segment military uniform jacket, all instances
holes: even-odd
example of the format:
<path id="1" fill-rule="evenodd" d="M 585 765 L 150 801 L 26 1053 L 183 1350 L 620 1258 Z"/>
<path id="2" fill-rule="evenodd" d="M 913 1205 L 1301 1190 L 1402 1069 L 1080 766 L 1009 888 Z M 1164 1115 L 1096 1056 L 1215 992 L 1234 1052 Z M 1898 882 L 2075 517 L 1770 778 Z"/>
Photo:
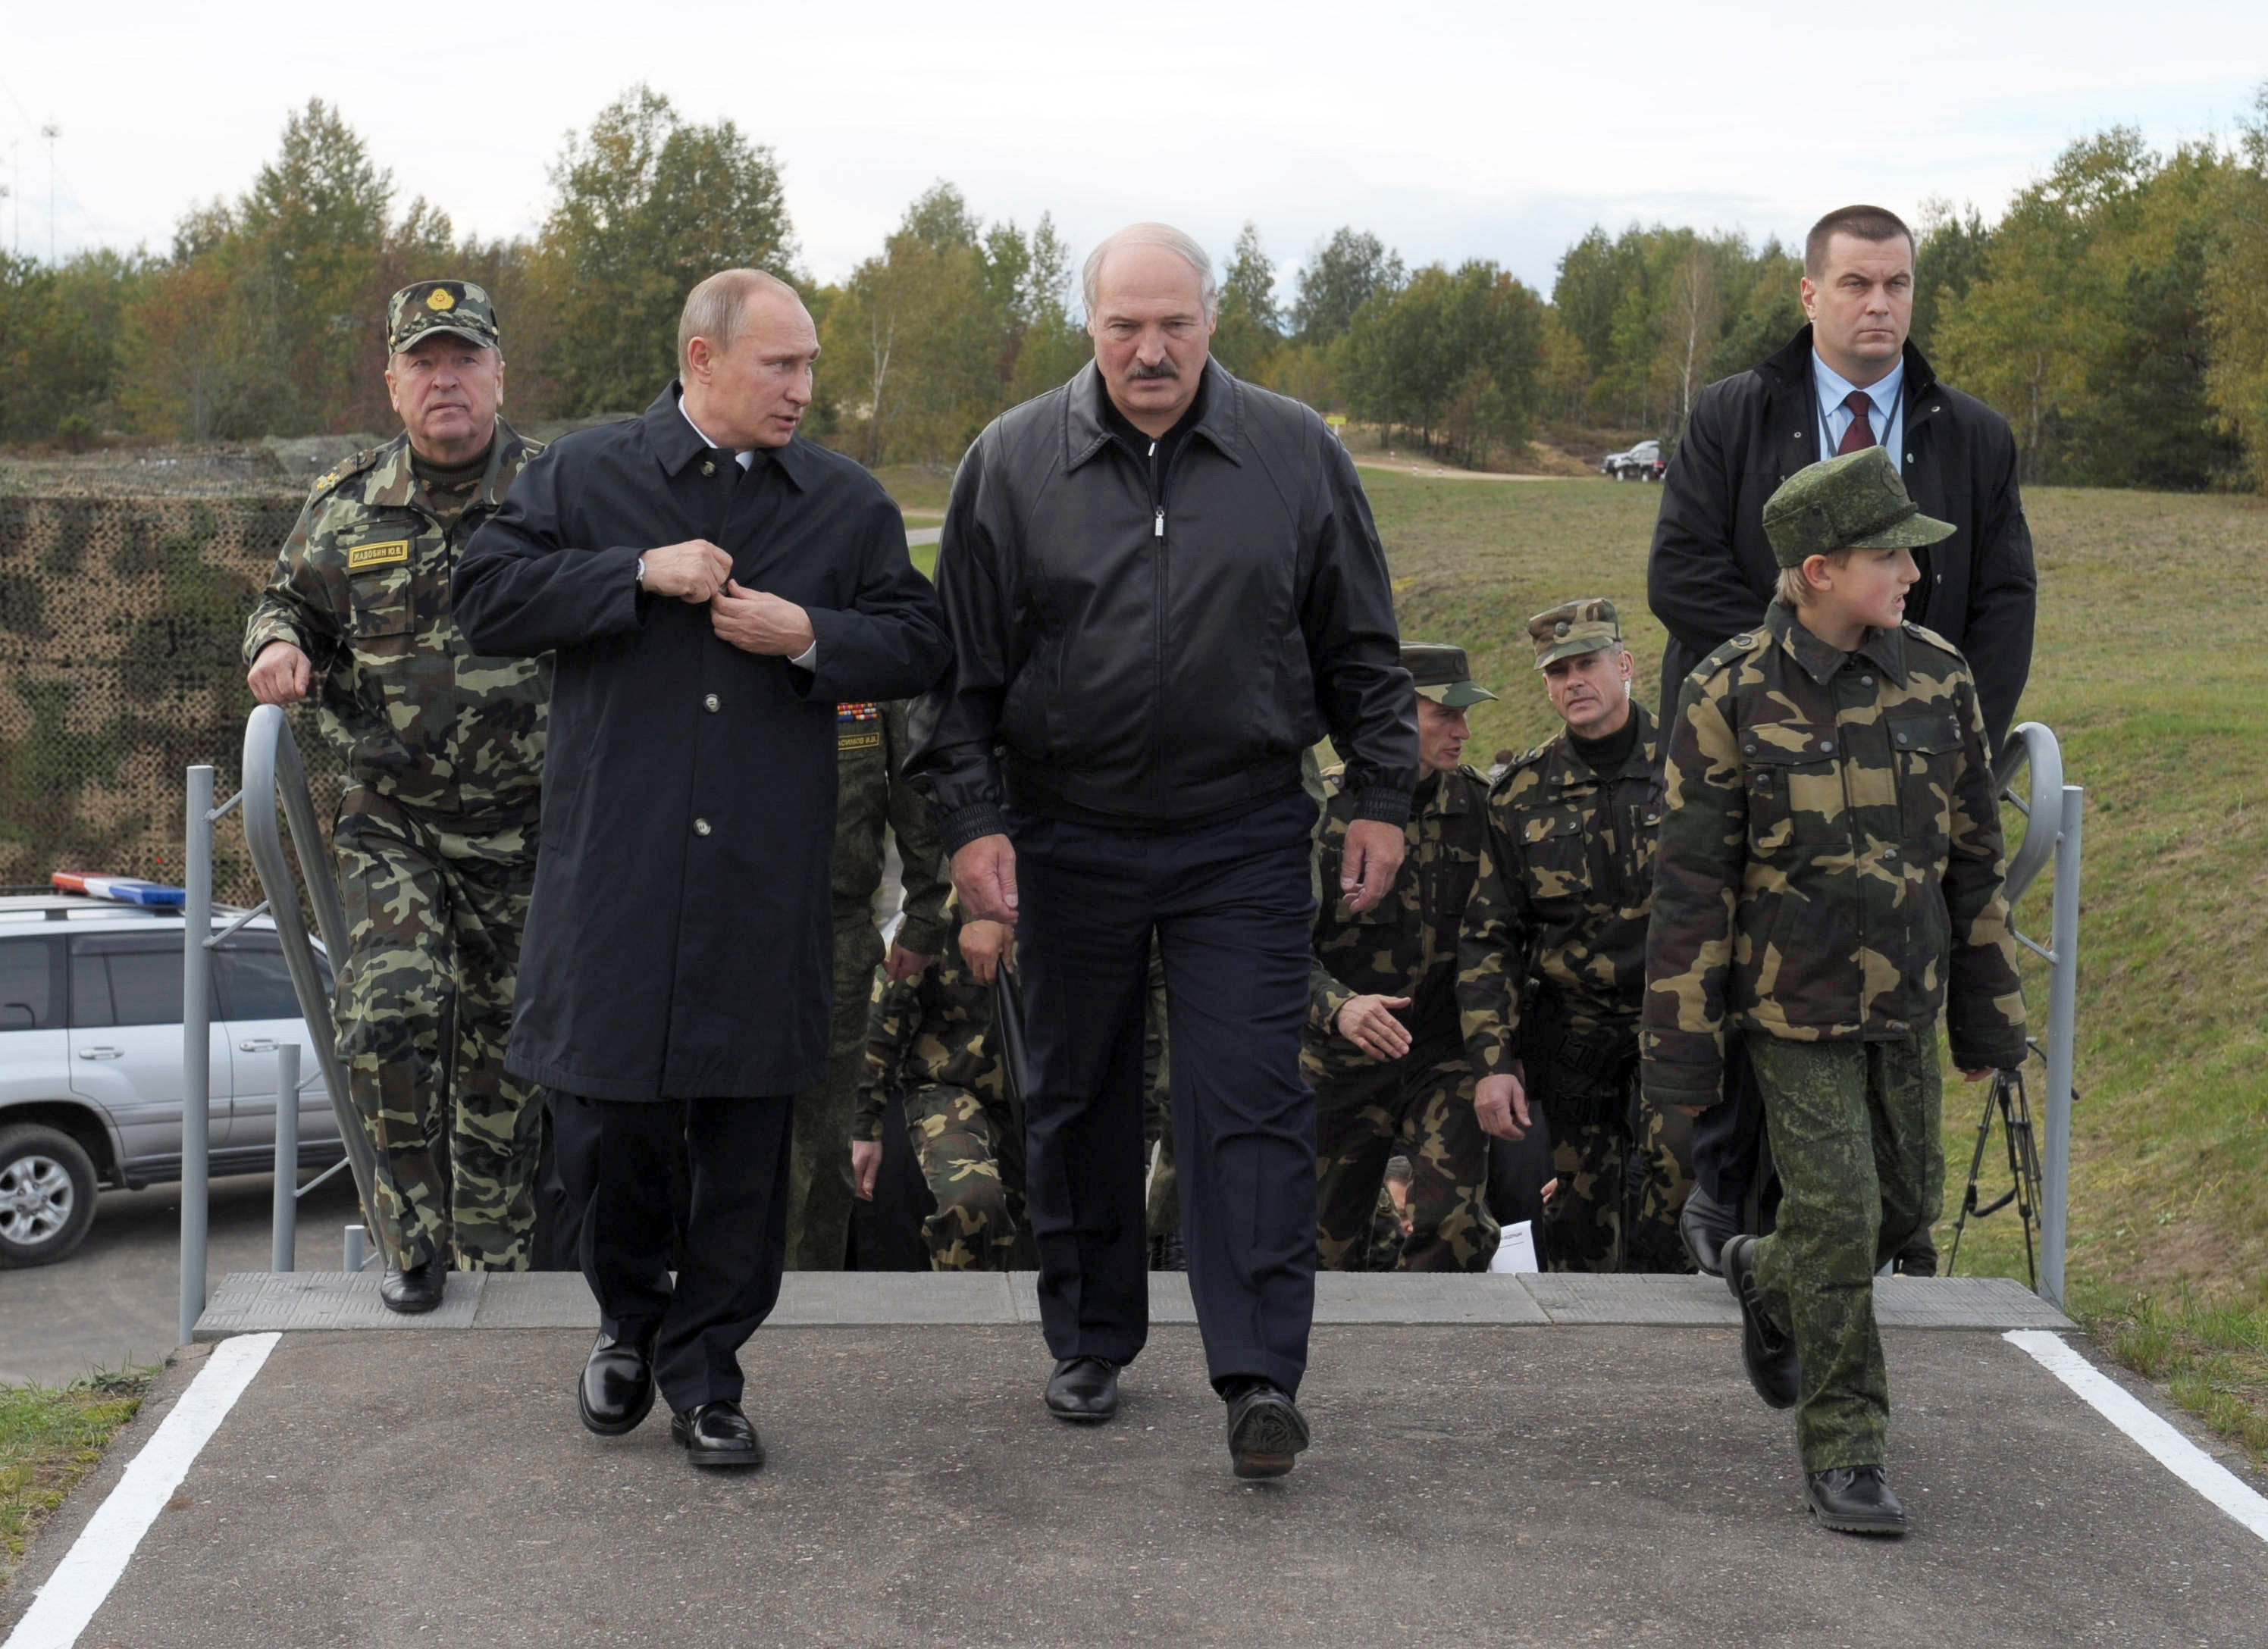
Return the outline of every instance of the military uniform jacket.
<path id="1" fill-rule="evenodd" d="M 865 1058 L 858 1085 L 851 1138 L 873 1141 L 881 1140 L 885 1104 L 888 1093 L 941 1085 L 967 1090 L 989 1105 L 1005 1104 L 1005 1089 L 994 1038 L 994 994 L 969 974 L 957 942 L 957 929 L 948 929 L 931 966 L 920 974 L 895 983 L 881 983 L 873 1000 Z"/>
<path id="2" fill-rule="evenodd" d="M 836 706 L 836 741 L 839 800 L 832 870 L 832 909 L 836 932 L 853 939 L 865 953 L 850 957 L 851 968 L 872 968 L 885 955 L 873 921 L 873 901 L 883 874 L 886 831 L 896 836 L 902 865 L 904 920 L 896 938 L 906 951 L 934 956 L 948 933 L 943 909 L 950 888 L 948 866 L 928 806 L 901 775 L 908 750 L 908 702 L 851 701 Z"/>
<path id="3" fill-rule="evenodd" d="M 1555 990 L 1569 1026 L 1584 1030 L 1621 1028 L 1634 1035 L 1643 995 L 1660 799 L 1655 771 L 1660 733 L 1641 705 L 1631 703 L 1638 730 L 1631 749 L 1616 770 L 1602 775 L 1582 761 L 1565 731 L 1512 764 L 1490 793 L 1487 851 L 1461 938 L 1458 997 L 1467 1053 L 1479 1076 L 1511 1074 L 1518 1054 L 1521 992 L 1532 976 Z"/>
<path id="4" fill-rule="evenodd" d="M 707 448 L 680 411 L 674 382 L 641 418 L 571 433 L 532 464 L 461 560 L 453 585 L 460 620 L 475 644 L 504 652 L 556 655 L 539 864 L 526 931 L 507 1069 L 565 1093 L 624 1101 L 792 1095 L 823 1078 L 835 953 L 829 891 L 837 797 L 838 703 L 913 696 L 943 671 L 948 652 L 933 589 L 908 559 L 902 519 L 887 492 L 856 462 L 796 438 L 741 471 L 730 454 Z M 635 566 L 644 549 L 705 538 L 730 556 L 737 581 L 803 606 L 817 638 L 813 670 L 742 651 L 716 636 L 707 607 L 641 592 Z"/>
<path id="5" fill-rule="evenodd" d="M 469 504 L 446 523 L 414 475 L 408 435 L 355 455 L 316 482 L 246 628 L 241 652 L 247 666 L 269 642 L 290 642 L 309 656 L 320 727 L 356 781 L 405 806 L 443 814 L 533 819 L 540 796 L 551 668 L 549 658 L 477 652 L 459 627 L 450 583 L 462 548 L 495 511 L 527 462 L 543 449 L 498 420 L 488 468 Z"/>
<path id="6" fill-rule="evenodd" d="M 1377 994 L 1410 997 L 1410 1006 L 1395 1013 L 1413 1037 L 1410 1059 L 1435 1056 L 1445 1044 L 1454 1050 L 1459 1034 L 1455 986 L 1459 938 L 1466 906 L 1479 872 L 1486 828 L 1486 782 L 1469 766 L 1449 774 L 1429 774 L 1418 785 L 1405 829 L 1405 853 L 1393 886 L 1375 906 L 1356 914 L 1336 893 L 1348 825 L 1358 816 L 1358 793 L 1344 788 L 1344 775 L 1328 775 L 1326 803 L 1316 842 L 1317 878 L 1323 892 L 1314 936 L 1307 1042 L 1325 1077 L 1346 1070 L 1375 1070 L 1379 1064 L 1335 1031 L 1336 1015 L 1357 995 Z"/>
<path id="7" fill-rule="evenodd" d="M 1891 1040 L 1926 1031 L 1943 1011 L 1954 1060 L 1961 1068 L 2014 1067 L 2025 1056 L 2025 1016 L 2007 902 L 1997 801 L 1975 684 L 1958 652 L 1919 625 L 1868 631 L 1857 651 L 1844 654 L 1803 628 L 1789 605 L 1775 600 L 1762 627 L 1721 645 L 1688 679 L 1667 762 L 1667 807 L 1657 856 L 1641 1044 L 1645 1093 L 1654 1105 L 1709 1105 L 1718 1101 L 1727 1026 L 1800 1041 Z"/>

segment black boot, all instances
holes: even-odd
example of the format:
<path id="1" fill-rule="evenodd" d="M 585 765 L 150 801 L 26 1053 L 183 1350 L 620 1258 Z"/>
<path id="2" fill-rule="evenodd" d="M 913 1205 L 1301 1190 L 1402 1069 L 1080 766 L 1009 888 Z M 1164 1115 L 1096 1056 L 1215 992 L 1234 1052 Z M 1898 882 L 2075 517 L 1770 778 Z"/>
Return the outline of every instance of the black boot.
<path id="1" fill-rule="evenodd" d="M 1712 1276 L 1723 1276 L 1721 1252 L 1724 1243 L 1740 1231 L 1740 1210 L 1718 1204 L 1697 1185 L 1690 1189 L 1679 1215 L 1678 1228 L 1689 1253 L 1700 1271 Z"/>
<path id="2" fill-rule="evenodd" d="M 1255 1378 L 1222 1394 L 1228 1398 L 1226 1429 L 1234 1476 L 1248 1479 L 1278 1477 L 1292 1470 L 1297 1454 L 1309 1446 L 1310 1435 L 1307 1422 L 1291 1398 L 1271 1382 Z"/>
<path id="3" fill-rule="evenodd" d="M 619 1436 L 637 1428 L 649 1414 L 654 1401 L 655 1387 L 652 1359 L 653 1341 L 651 1334 L 642 1339 L 615 1339 L 601 1332 L 590 1353 L 578 1386 L 578 1410 L 584 1425 L 601 1436 Z"/>
<path id="4" fill-rule="evenodd" d="M 1901 1505 L 1888 1485 L 1883 1467 L 1871 1465 L 1832 1469 L 1808 1474 L 1806 1483 L 1806 1501 L 1814 1520 L 1825 1528 L 1846 1533 L 1896 1536 L 1904 1533 L 1907 1521 Z"/>
<path id="5" fill-rule="evenodd" d="M 1789 1409 L 1797 1402 L 1800 1367 L 1793 1344 L 1770 1321 L 1755 1280 L 1754 1247 L 1757 1238 L 1738 1233 L 1727 1241 L 1723 1249 L 1724 1275 L 1731 1292 L 1740 1305 L 1743 1321 L 1742 1354 L 1745 1371 L 1761 1398 L 1773 1409 Z"/>
<path id="6" fill-rule="evenodd" d="M 438 1254 L 409 1269 L 388 1266 L 379 1288 L 382 1303 L 388 1310 L 405 1314 L 417 1314 L 431 1312 L 442 1303 L 447 1267 L 445 1259 Z"/>
<path id="7" fill-rule="evenodd" d="M 1117 1366 L 1100 1357 L 1063 1358 L 1057 1365 L 1043 1395 L 1047 1408 L 1057 1418 L 1077 1423 L 1105 1422 L 1114 1417 L 1118 1404 Z"/>

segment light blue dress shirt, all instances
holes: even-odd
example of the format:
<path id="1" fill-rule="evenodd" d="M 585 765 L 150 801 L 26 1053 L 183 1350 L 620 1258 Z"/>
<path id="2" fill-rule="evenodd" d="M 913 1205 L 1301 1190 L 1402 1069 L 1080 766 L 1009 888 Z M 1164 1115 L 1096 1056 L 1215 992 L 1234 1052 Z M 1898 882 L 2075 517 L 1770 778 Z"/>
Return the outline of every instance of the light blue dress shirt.
<path id="1" fill-rule="evenodd" d="M 1886 376 L 1862 391 L 1873 404 L 1869 424 L 1877 442 L 1890 452 L 1904 474 L 1906 456 L 1903 448 L 1904 410 L 1902 395 L 1904 364 L 1903 357 Z M 1834 456 L 1855 415 L 1843 403 L 1857 387 L 1831 369 L 1814 350 L 1814 373 L 1823 439 L 1818 456 L 1822 459 Z"/>

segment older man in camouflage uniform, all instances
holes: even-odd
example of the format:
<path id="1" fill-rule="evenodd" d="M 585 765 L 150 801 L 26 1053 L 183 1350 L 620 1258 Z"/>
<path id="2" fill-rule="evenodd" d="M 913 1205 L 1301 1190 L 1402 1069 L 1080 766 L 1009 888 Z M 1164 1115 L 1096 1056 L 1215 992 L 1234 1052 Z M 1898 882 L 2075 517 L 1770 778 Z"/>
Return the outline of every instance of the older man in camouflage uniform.
<path id="1" fill-rule="evenodd" d="M 1977 688 L 1961 654 L 1933 632 L 1903 620 L 1905 593 L 1919 578 L 1911 548 L 1941 541 L 1956 529 L 1918 513 L 1889 454 L 1876 445 L 1799 470 L 1765 504 L 1763 519 L 1785 578 L 1763 624 L 1719 647 L 1687 678 L 1669 749 L 1644 1007 L 1644 1084 L 1648 1102 L 1668 1110 L 1720 1103 L 1728 1036 L 1744 1038 L 1762 1093 L 1785 1193 L 1774 1235 L 1726 1242 L 1724 1273 L 1743 1311 L 1743 1361 L 1762 1397 L 1794 1410 L 1808 1506 L 1822 1524 L 1845 1532 L 1898 1534 L 1905 1518 L 1884 1476 L 1889 1387 L 1873 1309 L 1872 1275 L 1940 1211 L 1943 1176 L 1937 1018 L 1943 1012 L 1954 1063 L 1974 1080 L 2025 1058 L 2025 1015 L 2005 893 L 1999 808 Z"/>
<path id="2" fill-rule="evenodd" d="M 1021 1122 L 1011 1105 L 996 1036 L 993 980 L 1013 941 L 1011 929 L 980 920 L 947 933 L 944 951 L 927 969 L 895 982 L 876 981 L 853 1130 L 850 1165 L 857 1196 L 871 1198 L 880 1160 L 887 1093 L 895 1086 L 902 1092 L 908 1138 L 938 1207 L 923 1226 L 933 1270 L 1007 1270 L 1025 1212 Z"/>
<path id="3" fill-rule="evenodd" d="M 1521 1135 L 1509 1102 L 1514 1093 L 1541 1105 L 1551 1142 L 1557 1181 L 1539 1235 L 1540 1257 L 1548 1270 L 1690 1270 L 1675 1227 L 1690 1182 L 1689 1121 L 1682 1113 L 1644 1117 L 1637 1101 L 1638 1020 L 1642 997 L 1658 805 L 1656 729 L 1631 694 L 1633 667 L 1612 601 L 1595 598 L 1569 601 L 1531 618 L 1528 630 L 1562 732 L 1513 762 L 1491 791 L 1489 856 L 1463 932 L 1460 1000 L 1483 1127 L 1506 1138 Z"/>
<path id="4" fill-rule="evenodd" d="M 452 617 L 450 579 L 460 549 L 539 449 L 503 421 L 500 340 L 487 293 L 467 282 L 421 281 L 395 293 L 388 307 L 387 384 L 404 434 L 349 459 L 317 481 L 246 629 L 242 652 L 260 701 L 286 704 L 315 692 L 320 725 L 354 781 L 340 804 L 334 836 L 350 934 L 336 986 L 339 1043 L 353 1102 L 375 1147 L 379 1233 L 389 1262 L 380 1294 L 395 1311 L 431 1310 L 452 1254 L 461 1269 L 524 1269 L 528 1264 L 540 1114 L 528 1086 L 504 1071 L 521 931 L 534 872 L 549 660 L 475 655 Z"/>
<path id="5" fill-rule="evenodd" d="M 876 967 L 885 965 L 887 983 L 903 982 L 926 968 L 950 932 L 943 910 L 950 883 L 945 855 L 924 803 L 898 776 L 909 747 L 905 702 L 845 703 L 837 706 L 838 802 L 832 866 L 835 984 L 828 1066 L 823 1084 L 796 1096 L 792 1137 L 787 1233 L 790 1269 L 840 1270 L 845 1259 L 853 1191 L 847 1164 L 866 1042 Z M 901 861 L 903 921 L 887 953 L 876 926 L 874 904 L 884 876 L 886 835 L 895 835 Z"/>
<path id="6" fill-rule="evenodd" d="M 1373 1225 L 1388 1162 L 1400 1146 L 1412 1167 L 1408 1207 L 1412 1221 L 1396 1270 L 1486 1270 L 1499 1233 L 1485 1205 L 1486 1148 L 1472 1109 L 1473 1076 L 1463 1054 L 1455 990 L 1460 924 L 1483 858 L 1487 789 L 1479 774 L 1461 763 L 1468 706 L 1496 696 L 1472 681 L 1462 649 L 1434 644 L 1403 644 L 1400 657 L 1416 685 L 1421 776 L 1405 831 L 1406 849 L 1392 889 L 1371 909 L 1351 913 L 1343 898 L 1319 903 L 1303 1069 L 1317 1093 L 1320 1263 L 1333 1269 L 1360 1269 L 1372 1249 Z M 1327 888 L 1340 862 L 1356 799 L 1330 774 L 1317 843 L 1318 880 Z"/>

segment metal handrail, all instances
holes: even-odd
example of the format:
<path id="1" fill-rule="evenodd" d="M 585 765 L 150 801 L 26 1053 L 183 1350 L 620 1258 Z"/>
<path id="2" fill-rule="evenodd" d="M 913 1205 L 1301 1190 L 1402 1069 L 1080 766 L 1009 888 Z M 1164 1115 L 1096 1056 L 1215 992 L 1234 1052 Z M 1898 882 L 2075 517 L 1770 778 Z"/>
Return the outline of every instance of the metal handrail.
<path id="1" fill-rule="evenodd" d="M 281 706 L 260 705 L 247 719 L 242 764 L 244 824 L 247 849 L 263 888 L 322 1078 L 366 1219 L 374 1225 L 374 1152 L 350 1099 L 345 1071 L 336 1050 L 334 1001 L 325 990 L 300 913 L 299 885 L 284 854 L 276 803 L 280 793 L 292 844 L 324 946 L 335 968 L 343 963 L 347 936 L 343 910 L 289 721 Z"/>
<path id="2" fill-rule="evenodd" d="M 2010 856 L 2006 880 L 2007 900 L 2013 908 L 2053 858 L 2061 836 L 2061 802 L 2064 787 L 2064 768 L 2058 742 L 2051 730 L 2039 723 L 2025 723 L 2014 729 L 1993 766 L 1996 791 L 2007 797 L 2028 820 L 2024 836 Z M 2028 798 L 2020 799 L 2014 794 L 2016 777 L 2028 769 L 2030 777 Z"/>

